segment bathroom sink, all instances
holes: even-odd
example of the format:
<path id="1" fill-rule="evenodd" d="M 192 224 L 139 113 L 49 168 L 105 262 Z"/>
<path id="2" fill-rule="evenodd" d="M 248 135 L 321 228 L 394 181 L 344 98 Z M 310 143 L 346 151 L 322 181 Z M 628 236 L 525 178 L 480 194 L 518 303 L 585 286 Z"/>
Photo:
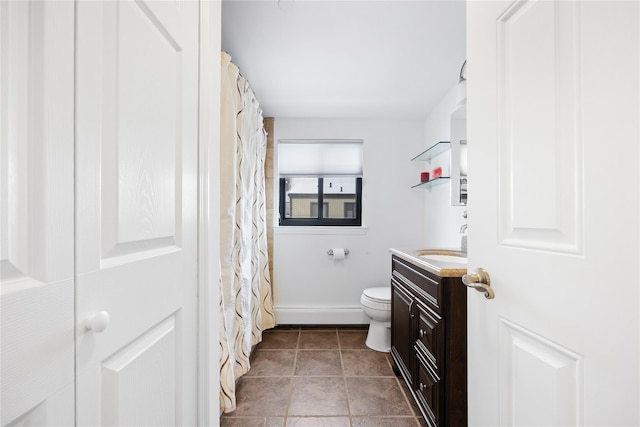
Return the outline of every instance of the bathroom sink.
<path id="1" fill-rule="evenodd" d="M 467 258 L 462 256 L 454 255 L 432 254 L 428 254 L 424 255 L 420 255 L 420 257 L 426 260 L 446 262 L 454 263 L 467 264 Z"/>
<path id="2" fill-rule="evenodd" d="M 417 267 L 434 274 L 442 278 L 448 278 L 461 277 L 467 273 L 467 264 L 468 262 L 466 253 L 456 249 L 441 249 L 437 248 L 421 249 L 412 248 L 402 249 L 390 248 L 390 252 L 396 257 L 401 259 Z"/>
<path id="3" fill-rule="evenodd" d="M 427 249 L 425 250 L 420 250 L 416 251 L 415 255 L 420 258 L 424 259 L 428 261 L 436 261 L 452 263 L 465 264 L 467 263 L 467 259 L 465 255 L 459 252 L 447 250 Z"/>

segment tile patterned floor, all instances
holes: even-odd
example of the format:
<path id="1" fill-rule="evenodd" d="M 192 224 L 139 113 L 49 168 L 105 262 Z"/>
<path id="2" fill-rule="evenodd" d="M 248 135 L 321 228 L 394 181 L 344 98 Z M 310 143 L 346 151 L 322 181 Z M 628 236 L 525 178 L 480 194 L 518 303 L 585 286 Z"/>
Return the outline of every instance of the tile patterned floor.
<path id="1" fill-rule="evenodd" d="M 414 427 L 426 425 L 412 399 L 404 382 L 393 374 L 390 355 L 368 349 L 365 344 L 367 330 L 351 328 L 278 328 L 265 332 L 261 343 L 255 349 L 251 362 L 251 370 L 239 380 L 237 390 L 237 407 L 234 412 L 222 415 L 221 427 L 290 427 L 343 427 Z"/>

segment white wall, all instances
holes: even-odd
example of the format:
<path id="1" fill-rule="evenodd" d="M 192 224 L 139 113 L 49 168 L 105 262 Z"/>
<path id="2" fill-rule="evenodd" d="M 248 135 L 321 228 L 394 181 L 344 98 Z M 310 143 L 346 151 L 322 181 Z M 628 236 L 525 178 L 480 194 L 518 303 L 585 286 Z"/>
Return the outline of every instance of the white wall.
<path id="1" fill-rule="evenodd" d="M 425 235 L 424 246 L 430 248 L 441 248 L 460 249 L 461 240 L 460 227 L 467 222 L 462 216 L 467 207 L 451 206 L 450 183 L 438 186 L 433 187 L 431 191 L 425 190 L 425 210 L 424 221 Z M 446 94 L 439 103 L 429 115 L 424 125 L 424 143 L 423 150 L 439 141 L 449 141 L 451 132 L 450 125 L 450 116 L 456 107 L 456 87 L 452 87 Z M 449 164 L 450 150 L 433 159 L 431 165 L 424 163 L 424 170 L 428 171 L 439 164 Z"/>
<path id="2" fill-rule="evenodd" d="M 311 119 L 276 119 L 274 133 L 276 144 L 279 139 L 362 139 L 364 143 L 363 208 L 363 228 L 352 228 L 276 227 L 274 235 L 274 291 L 276 319 L 279 324 L 364 324 L 368 321 L 361 311 L 359 300 L 363 289 L 374 286 L 389 286 L 391 266 L 389 247 L 420 247 L 424 239 L 424 191 L 409 188 L 418 182 L 422 165 L 410 161 L 424 146 L 424 122 L 420 120 L 333 120 Z M 325 252 L 332 247 L 349 248 L 350 254 L 342 261 L 335 261 Z"/>

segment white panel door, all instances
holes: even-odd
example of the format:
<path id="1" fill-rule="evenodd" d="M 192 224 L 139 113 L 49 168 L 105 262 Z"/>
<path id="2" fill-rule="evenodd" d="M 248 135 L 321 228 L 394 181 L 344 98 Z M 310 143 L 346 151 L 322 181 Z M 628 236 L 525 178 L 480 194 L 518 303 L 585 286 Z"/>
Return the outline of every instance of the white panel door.
<path id="1" fill-rule="evenodd" d="M 489 272 L 496 299 L 488 300 L 475 290 L 468 290 L 469 426 L 518 426 L 639 425 L 639 245 L 639 15 L 639 2 L 512 0 L 468 3 L 468 121 L 470 190 L 469 195 L 469 268 L 483 267 Z"/>
<path id="2" fill-rule="evenodd" d="M 193 1 L 77 2 L 76 88 L 77 224 L 77 420 L 79 425 L 149 426 L 154 425 L 195 425 L 197 404 L 197 345 L 196 338 L 197 304 L 197 227 L 198 3 Z M 99 312 L 107 312 L 110 320 L 103 331 L 86 329 L 86 322 Z"/>
<path id="3" fill-rule="evenodd" d="M 74 425 L 74 165 L 73 161 L 74 5 L 69 2 L 4 2 L 0 3 L 0 218 L 0 340 L 1 344 L 0 367 L 0 425 Z"/>

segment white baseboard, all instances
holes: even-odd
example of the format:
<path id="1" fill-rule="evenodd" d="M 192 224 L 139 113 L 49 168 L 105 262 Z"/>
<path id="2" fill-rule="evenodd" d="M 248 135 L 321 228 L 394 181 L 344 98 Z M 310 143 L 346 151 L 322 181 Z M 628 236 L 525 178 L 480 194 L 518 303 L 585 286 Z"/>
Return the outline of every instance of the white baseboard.
<path id="1" fill-rule="evenodd" d="M 302 325 L 306 324 L 321 325 L 369 325 L 369 318 L 364 314 L 361 307 L 292 307 L 288 307 L 275 307 L 276 324 L 285 325 Z"/>

